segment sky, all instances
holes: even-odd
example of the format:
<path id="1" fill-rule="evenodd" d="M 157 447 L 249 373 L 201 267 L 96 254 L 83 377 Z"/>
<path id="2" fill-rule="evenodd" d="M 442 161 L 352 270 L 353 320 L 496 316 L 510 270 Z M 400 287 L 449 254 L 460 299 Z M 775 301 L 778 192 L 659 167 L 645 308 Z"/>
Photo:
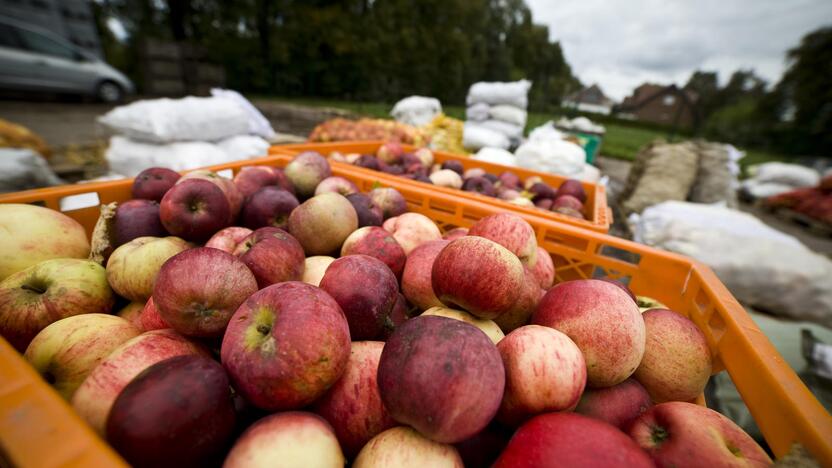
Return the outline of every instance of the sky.
<path id="1" fill-rule="evenodd" d="M 576 76 L 586 85 L 597 83 L 608 96 L 617 101 L 630 94 L 633 88 L 644 82 L 684 85 L 693 71 L 697 69 L 719 72 L 720 84 L 724 84 L 734 70 L 752 68 L 772 85 L 778 81 L 786 67 L 785 52 L 796 45 L 805 34 L 824 25 L 832 25 L 832 1 L 828 0 L 593 0 L 526 0 L 535 22 L 549 26 L 551 39 L 560 41 L 566 58 Z"/>

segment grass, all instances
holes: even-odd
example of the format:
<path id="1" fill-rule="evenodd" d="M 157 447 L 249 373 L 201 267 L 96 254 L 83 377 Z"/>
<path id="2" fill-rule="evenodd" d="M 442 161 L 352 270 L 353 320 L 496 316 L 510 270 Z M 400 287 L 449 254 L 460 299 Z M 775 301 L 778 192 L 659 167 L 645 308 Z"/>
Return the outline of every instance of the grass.
<path id="1" fill-rule="evenodd" d="M 682 141 L 688 137 L 677 135 L 673 136 L 668 132 L 618 124 L 605 124 L 606 131 L 601 148 L 601 155 L 608 157 L 626 160 L 633 160 L 640 149 L 656 139 L 663 139 L 667 141 Z M 372 103 L 318 99 L 296 98 L 281 98 L 279 101 L 315 107 L 329 107 L 343 109 L 358 115 L 377 118 L 390 118 L 389 112 L 394 104 L 382 103 Z M 744 168 L 751 165 L 771 161 L 781 161 L 789 159 L 788 156 L 752 150 L 746 150 L 746 156 L 740 161 L 740 165 Z M 529 112 L 526 130 L 530 130 L 558 117 L 553 114 Z M 465 106 L 442 106 L 445 114 L 455 118 L 465 120 Z"/>

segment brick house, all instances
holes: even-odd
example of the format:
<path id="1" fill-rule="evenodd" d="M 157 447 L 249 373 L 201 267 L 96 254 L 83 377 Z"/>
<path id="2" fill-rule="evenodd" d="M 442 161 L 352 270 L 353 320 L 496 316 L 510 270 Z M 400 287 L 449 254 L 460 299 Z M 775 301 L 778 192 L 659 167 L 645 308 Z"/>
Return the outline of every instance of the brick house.
<path id="1" fill-rule="evenodd" d="M 616 110 L 621 117 L 650 122 L 686 128 L 690 128 L 695 125 L 698 118 L 695 106 L 697 96 L 695 92 L 679 88 L 675 85 L 664 86 L 649 83 L 645 83 L 636 88 L 631 96 L 627 97 Z"/>
<path id="2" fill-rule="evenodd" d="M 607 115 L 611 113 L 614 102 L 606 96 L 596 83 L 590 86 L 565 97 L 562 102 L 562 107 L 576 109 L 580 111 L 598 113 Z"/>

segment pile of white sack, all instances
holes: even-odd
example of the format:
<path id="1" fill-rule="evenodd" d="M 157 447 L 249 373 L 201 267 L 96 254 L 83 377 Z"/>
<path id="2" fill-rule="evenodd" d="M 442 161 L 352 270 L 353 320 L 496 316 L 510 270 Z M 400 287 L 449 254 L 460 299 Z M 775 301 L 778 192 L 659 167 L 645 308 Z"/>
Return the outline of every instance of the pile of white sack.
<path id="1" fill-rule="evenodd" d="M 409 125 L 420 127 L 424 126 L 430 123 L 436 116 L 442 112 L 441 102 L 436 98 L 413 95 L 402 99 L 395 104 L 390 114 L 396 121 Z"/>
<path id="2" fill-rule="evenodd" d="M 822 174 L 812 168 L 801 165 L 778 162 L 769 162 L 748 167 L 750 177 L 741 183 L 741 190 L 746 197 L 753 199 L 765 198 L 794 190 L 800 188 L 818 186 Z"/>
<path id="3" fill-rule="evenodd" d="M 267 119 L 247 100 L 237 92 L 229 90 L 213 89 L 211 97 L 187 97 L 179 99 L 164 99 L 143 100 L 115 108 L 97 120 L 113 133 L 106 155 L 111 171 L 114 175 L 132 177 L 148 167 L 165 167 L 179 171 L 267 155 L 269 140 L 275 135 Z"/>
<path id="4" fill-rule="evenodd" d="M 817 323 L 832 329 L 832 263 L 829 259 L 812 251 L 793 237 L 769 227 L 753 216 L 718 204 L 710 205 L 676 201 L 669 201 L 646 208 L 641 214 L 632 214 L 628 219 L 636 241 L 644 244 L 691 257 L 711 267 L 722 281 L 739 301 L 774 315 Z"/>
<path id="5" fill-rule="evenodd" d="M 566 130 L 603 135 L 605 132 L 605 127 L 602 125 L 593 123 L 588 117 L 580 116 L 572 119 L 562 117 L 555 122 L 556 127 Z"/>
<path id="6" fill-rule="evenodd" d="M 467 98 L 466 121 L 463 134 L 463 146 L 467 149 L 474 151 L 485 147 L 507 149 L 519 143 L 522 138 L 527 119 L 528 93 L 532 83 L 526 80 L 511 82 L 479 82 L 472 85 L 469 90 Z"/>

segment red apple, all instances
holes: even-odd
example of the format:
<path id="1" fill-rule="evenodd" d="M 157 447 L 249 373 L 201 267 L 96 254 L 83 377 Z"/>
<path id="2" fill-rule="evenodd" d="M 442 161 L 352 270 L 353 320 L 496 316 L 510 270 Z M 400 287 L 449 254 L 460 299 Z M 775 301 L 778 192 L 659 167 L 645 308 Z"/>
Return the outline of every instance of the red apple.
<path id="1" fill-rule="evenodd" d="M 209 181 L 198 179 L 189 179 L 178 183 L 165 194 L 160 205 L 160 219 L 166 230 L 172 234 L 188 240 L 199 241 L 208 239 L 219 230 L 229 225 L 232 218 L 232 213 L 228 200 L 222 190 Z"/>
<path id="2" fill-rule="evenodd" d="M 151 296 L 143 307 L 140 319 L 141 327 L 142 331 L 147 331 L 173 328 L 161 316 L 156 308 L 152 297 Z"/>
<path id="3" fill-rule="evenodd" d="M 106 428 L 106 421 L 113 403 L 130 381 L 153 364 L 175 356 L 195 354 L 207 354 L 207 350 L 181 336 L 171 329 L 146 332 L 124 343 L 117 348 L 92 371 L 73 395 L 71 402 L 74 409 L 98 434 L 103 434 Z"/>
<path id="4" fill-rule="evenodd" d="M 753 439 L 738 426 L 726 417 L 708 408 L 685 402 L 666 402 L 653 407 L 640 416 L 632 425 L 629 431 L 630 436 L 652 457 L 657 466 L 664 467 L 674 466 L 679 468 L 709 466 L 750 466 L 769 467 L 772 462 L 766 453 Z"/>
<path id="5" fill-rule="evenodd" d="M 341 251 L 341 256 L 360 254 L 367 255 L 378 259 L 385 263 L 391 270 L 397 278 L 401 278 L 407 257 L 403 249 L 389 232 L 380 227 L 372 226 L 360 228 L 349 235 L 342 246 Z"/>
<path id="6" fill-rule="evenodd" d="M 562 207 L 554 208 L 552 211 L 556 213 L 562 214 L 566 216 L 578 219 L 587 219 L 582 212 L 568 207 Z"/>
<path id="7" fill-rule="evenodd" d="M 563 207 L 570 208 L 577 211 L 582 212 L 584 207 L 582 202 L 574 196 L 570 195 L 559 195 L 552 203 L 550 207 L 552 210 Z"/>
<path id="8" fill-rule="evenodd" d="M 629 287 L 622 282 L 618 280 L 610 278 L 598 278 L 599 280 L 611 283 L 622 289 L 625 292 L 638 304 L 638 300 L 634 293 L 629 289 Z"/>
<path id="9" fill-rule="evenodd" d="M 588 389 L 583 395 L 574 412 L 604 421 L 617 427 L 623 431 L 627 431 L 635 419 L 652 406 L 652 402 L 650 396 L 641 384 L 632 377 L 612 387 L 597 389 Z"/>
<path id="10" fill-rule="evenodd" d="M 545 292 L 540 288 L 537 280 L 534 275 L 529 269 L 524 267 L 524 280 L 522 289 L 520 295 L 514 305 L 507 311 L 495 319 L 496 324 L 506 333 L 528 324 L 542 297 Z"/>
<path id="11" fill-rule="evenodd" d="M 346 197 L 351 194 L 358 193 L 359 191 L 358 187 L 352 182 L 344 177 L 336 176 L 330 176 L 320 182 L 315 189 L 314 195 L 319 195 L 328 192 L 333 192 L 338 193 Z"/>
<path id="12" fill-rule="evenodd" d="M 549 199 L 553 200 L 558 196 L 555 190 L 545 183 L 541 182 L 537 182 L 527 189 L 533 196 L 533 201 L 537 201 L 541 199 Z"/>
<path id="13" fill-rule="evenodd" d="M 333 430 L 325 420 L 312 413 L 292 411 L 265 416 L 247 429 L 234 444 L 223 464 L 223 468 L 242 468 L 279 466 L 284 467 L 299 467 L 342 468 L 346 463 Z"/>
<path id="14" fill-rule="evenodd" d="M 472 177 L 465 180 L 462 186 L 462 190 L 481 194 L 483 195 L 492 197 L 496 196 L 496 190 L 491 181 L 483 177 Z"/>
<path id="15" fill-rule="evenodd" d="M 476 467 L 491 467 L 497 458 L 506 446 L 514 431 L 497 423 L 493 422 L 483 430 L 477 434 L 461 442 L 454 444 L 460 455 L 463 461 L 465 466 Z"/>
<path id="16" fill-rule="evenodd" d="M 521 296 L 525 279 L 524 268 L 517 256 L 497 243 L 479 236 L 466 236 L 450 242 L 437 256 L 432 267 L 432 287 L 438 299 L 446 305 L 451 306 L 456 305 L 480 318 L 495 319 L 513 307 Z"/>
<path id="17" fill-rule="evenodd" d="M 582 351 L 588 368 L 587 380 L 588 386 L 596 388 L 613 386 L 627 379 L 637 368 L 644 354 L 645 344 L 645 325 L 637 306 L 627 294 L 618 287 L 607 282 L 591 279 L 572 281 L 561 283 L 550 289 L 542 299 L 532 318 L 532 323 L 554 328 L 568 335 Z"/>
<path id="18" fill-rule="evenodd" d="M 104 268 L 91 260 L 69 259 L 47 260 L 13 274 L 0 282 L 0 335 L 21 353 L 25 351 L 31 340 L 42 330 L 55 321 L 75 315 L 93 313 L 110 313 L 115 301 L 113 292 L 108 284 Z"/>
<path id="19" fill-rule="evenodd" d="M 189 172 L 181 177 L 177 184 L 180 184 L 187 180 L 196 179 L 205 180 L 214 184 L 221 189 L 228 201 L 231 213 L 230 223 L 234 222 L 240 212 L 244 200 L 243 196 L 231 179 L 222 176 L 212 171 L 205 169 L 200 169 Z"/>
<path id="20" fill-rule="evenodd" d="M 570 195 L 578 199 L 581 203 L 585 203 L 587 199 L 586 192 L 582 184 L 579 180 L 572 179 L 568 179 L 561 184 L 557 191 L 557 196 Z"/>
<path id="21" fill-rule="evenodd" d="M 299 154 L 288 164 L 284 170 L 286 176 L 295 188 L 297 195 L 302 199 L 310 197 L 315 193 L 315 190 L 319 183 L 332 175 L 328 161 L 324 157 L 317 153 L 312 151 L 308 151 Z"/>
<path id="22" fill-rule="evenodd" d="M 253 194 L 247 199 L 242 211 L 241 219 L 243 224 L 248 228 L 255 229 L 268 226 L 286 229 L 288 225 L 288 220 L 291 213 L 299 204 L 298 200 L 290 192 L 274 186 L 268 186 L 262 188 Z"/>
<path id="23" fill-rule="evenodd" d="M 347 237 L 358 228 L 358 218 L 355 210 L 347 199 L 339 194 L 330 192 L 315 196 L 304 202 L 293 211 L 289 217 L 288 230 L 302 245 L 306 255 L 327 255 L 338 251 Z"/>
<path id="24" fill-rule="evenodd" d="M 208 463 L 223 452 L 233 432 L 235 416 L 228 378 L 220 364 L 206 357 L 191 355 L 185 355 L 167 359 L 151 366 L 130 382 L 115 400 L 108 418 L 106 427 L 107 441 L 133 466 L 188 466 Z"/>
<path id="25" fill-rule="evenodd" d="M 407 255 L 420 245 L 429 241 L 441 239 L 441 233 L 435 223 L 428 217 L 418 213 L 405 213 L 399 216 L 387 219 L 383 225 L 384 229 L 391 233 L 395 239 L 402 247 Z"/>
<path id="26" fill-rule="evenodd" d="M 705 336 L 691 320 L 670 310 L 664 309 L 651 309 L 642 314 L 646 330 L 646 342 L 644 356 L 635 372 L 634 376 L 646 389 L 654 401 L 658 403 L 674 400 L 679 401 L 693 400 L 703 392 L 712 371 L 712 362 L 710 350 Z"/>
<path id="27" fill-rule="evenodd" d="M 537 183 L 543 182 L 541 177 L 537 176 L 529 176 L 523 183 L 522 188 L 526 190 L 530 190 L 532 186 Z"/>
<path id="28" fill-rule="evenodd" d="M 541 198 L 539 199 L 538 199 L 533 202 L 536 207 L 547 211 L 551 209 L 553 205 L 553 200 L 546 198 Z"/>
<path id="29" fill-rule="evenodd" d="M 395 331 L 385 344 L 379 364 L 378 383 L 381 399 L 394 420 L 411 426 L 430 439 L 441 443 L 453 443 L 462 441 L 481 431 L 494 416 L 499 406 L 505 383 L 505 375 L 501 358 L 495 346 L 485 334 L 470 324 L 444 317 L 422 316 L 409 319 Z"/>
<path id="30" fill-rule="evenodd" d="M 253 232 L 240 243 L 233 253 L 249 268 L 254 275 L 260 288 L 264 288 L 269 285 L 286 281 L 298 281 L 303 278 L 304 268 L 304 250 L 298 241 L 284 230 L 273 227 L 264 227 Z"/>
<path id="31" fill-rule="evenodd" d="M 414 156 L 416 156 L 424 167 L 429 168 L 434 162 L 434 154 L 430 149 L 426 148 L 420 148 L 414 152 Z"/>
<path id="32" fill-rule="evenodd" d="M 353 164 L 357 166 L 379 171 L 381 167 L 380 161 L 375 156 L 371 155 L 360 155 L 351 162 L 349 158 L 346 159 L 346 162 Z"/>
<path id="33" fill-rule="evenodd" d="M 394 274 L 381 260 L 365 255 L 349 255 L 335 260 L 327 269 L 320 283 L 320 288 L 334 298 L 344 313 L 349 324 L 350 336 L 355 340 L 376 339 L 381 337 L 385 327 L 391 326 L 389 317 L 397 299 L 398 283 Z"/>
<path id="34" fill-rule="evenodd" d="M 395 427 L 380 433 L 366 444 L 359 454 L 352 466 L 356 468 L 389 467 L 409 467 L 464 468 L 463 462 L 457 450 L 451 445 L 436 442 L 424 437 L 416 431 L 408 427 Z"/>
<path id="35" fill-rule="evenodd" d="M 458 227 L 450 230 L 445 233 L 442 238 L 449 241 L 468 235 L 469 229 L 467 228 Z"/>
<path id="36" fill-rule="evenodd" d="M 530 270 L 533 275 L 542 289 L 547 290 L 553 286 L 555 275 L 555 268 L 550 254 L 546 250 L 541 247 L 537 247 L 537 260 Z"/>
<path id="37" fill-rule="evenodd" d="M 162 237 L 168 234 L 162 224 L 160 218 L 160 208 L 158 203 L 154 201 L 139 199 L 131 200 L 118 204 L 113 222 L 114 248 L 138 237 L 151 236 Z"/>
<path id="38" fill-rule="evenodd" d="M 343 450 L 347 458 L 353 458 L 368 441 L 378 434 L 396 425 L 395 421 L 391 418 L 382 404 L 376 380 L 379 360 L 384 346 L 384 342 L 370 341 L 357 341 L 352 343 L 350 357 L 344 374 L 326 394 L 315 403 L 314 411 L 328 421 L 332 426 Z"/>
<path id="39" fill-rule="evenodd" d="M 460 161 L 454 160 L 447 160 L 441 164 L 441 170 L 450 170 L 462 176 L 464 172 L 464 167 Z"/>
<path id="40" fill-rule="evenodd" d="M 117 316 L 123 318 L 133 325 L 139 330 L 144 331 L 141 324 L 141 313 L 145 305 L 143 302 L 130 302 L 116 313 Z"/>
<path id="41" fill-rule="evenodd" d="M 221 230 L 215 234 L 206 242 L 205 247 L 215 248 L 229 253 L 233 253 L 238 245 L 250 234 L 251 234 L 253 230 L 243 227 L 232 226 Z"/>
<path id="42" fill-rule="evenodd" d="M 552 468 L 566 466 L 596 468 L 626 468 L 639 467 L 650 468 L 654 466 L 649 456 L 625 434 L 609 424 L 574 413 L 547 413 L 533 418 L 520 427 L 511 439 L 508 445 L 493 466 L 494 468 L 527 467 Z"/>
<path id="43" fill-rule="evenodd" d="M 361 193 L 354 193 L 346 196 L 352 205 L 356 212 L 358 217 L 358 227 L 373 226 L 381 226 L 384 218 L 381 208 L 375 204 L 369 196 Z"/>
<path id="44" fill-rule="evenodd" d="M 501 245 L 516 255 L 524 265 L 531 267 L 536 263 L 538 246 L 534 230 L 530 224 L 518 215 L 510 213 L 499 213 L 480 219 L 470 229 L 468 235 L 483 237 Z"/>
<path id="45" fill-rule="evenodd" d="M 411 310 L 404 296 L 400 293 L 397 294 L 397 299 L 391 312 L 389 326 L 385 327 L 382 337 L 386 341 L 398 327 L 411 318 L 411 316 L 415 315 L 415 311 Z"/>
<path id="46" fill-rule="evenodd" d="M 153 167 L 141 171 L 135 178 L 131 190 L 132 198 L 152 200 L 158 202 L 160 202 L 166 192 L 175 185 L 180 176 L 180 174 L 170 169 L 158 167 Z"/>
<path id="47" fill-rule="evenodd" d="M 260 189 L 267 186 L 276 186 L 294 194 L 294 188 L 281 169 L 269 166 L 243 166 L 235 176 L 233 181 L 242 196 L 244 200 Z"/>
<path id="48" fill-rule="evenodd" d="M 473 178 L 483 177 L 486 173 L 485 169 L 479 168 L 472 168 L 464 171 L 462 175 L 465 180 Z"/>
<path id="49" fill-rule="evenodd" d="M 163 264 L 156 281 L 153 292 L 153 301 L 162 319 L 183 335 L 197 337 L 213 337 L 222 335 L 230 318 L 245 299 L 258 290 L 258 284 L 255 277 L 242 261 L 233 255 L 218 249 L 201 247 L 187 250 L 172 257 Z"/>
<path id="50" fill-rule="evenodd" d="M 407 211 L 407 203 L 403 196 L 396 189 L 390 188 L 375 188 L 369 192 L 369 196 L 374 203 L 382 209 L 384 219 L 387 219 L 399 216 Z"/>
<path id="51" fill-rule="evenodd" d="M 401 280 L 401 289 L 406 298 L 422 312 L 432 307 L 445 305 L 434 294 L 432 283 L 432 269 L 435 258 L 443 248 L 450 242 L 442 239 L 427 242 L 414 249 L 407 257 Z"/>
<path id="52" fill-rule="evenodd" d="M 506 371 L 506 388 L 497 417 L 501 422 L 515 426 L 535 415 L 546 412 L 571 411 L 577 405 L 586 384 L 586 365 L 580 350 L 568 336 L 551 328 L 528 324 L 513 331 L 497 344 Z"/>
<path id="53" fill-rule="evenodd" d="M 509 171 L 505 171 L 498 176 L 499 182 L 501 186 L 509 188 L 518 189 L 522 186 L 521 180 L 519 176 L 514 173 Z"/>
<path id="54" fill-rule="evenodd" d="M 401 159 L 404 151 L 400 143 L 391 141 L 385 143 L 380 146 L 376 153 L 376 156 L 379 160 L 389 164 L 393 164 L 398 163 Z"/>
<path id="55" fill-rule="evenodd" d="M 348 323 L 337 302 L 321 289 L 301 282 L 290 281 L 269 286 L 252 295 L 241 305 L 228 324 L 221 348 L 221 361 L 228 372 L 236 390 L 257 407 L 271 411 L 301 408 L 318 399 L 340 378 L 346 367 L 350 350 L 350 337 Z"/>
<path id="56" fill-rule="evenodd" d="M 335 261 L 335 258 L 327 256 L 313 256 L 311 257 L 307 257 L 304 262 L 304 270 L 302 280 L 303 282 L 317 287 L 330 264 Z"/>

